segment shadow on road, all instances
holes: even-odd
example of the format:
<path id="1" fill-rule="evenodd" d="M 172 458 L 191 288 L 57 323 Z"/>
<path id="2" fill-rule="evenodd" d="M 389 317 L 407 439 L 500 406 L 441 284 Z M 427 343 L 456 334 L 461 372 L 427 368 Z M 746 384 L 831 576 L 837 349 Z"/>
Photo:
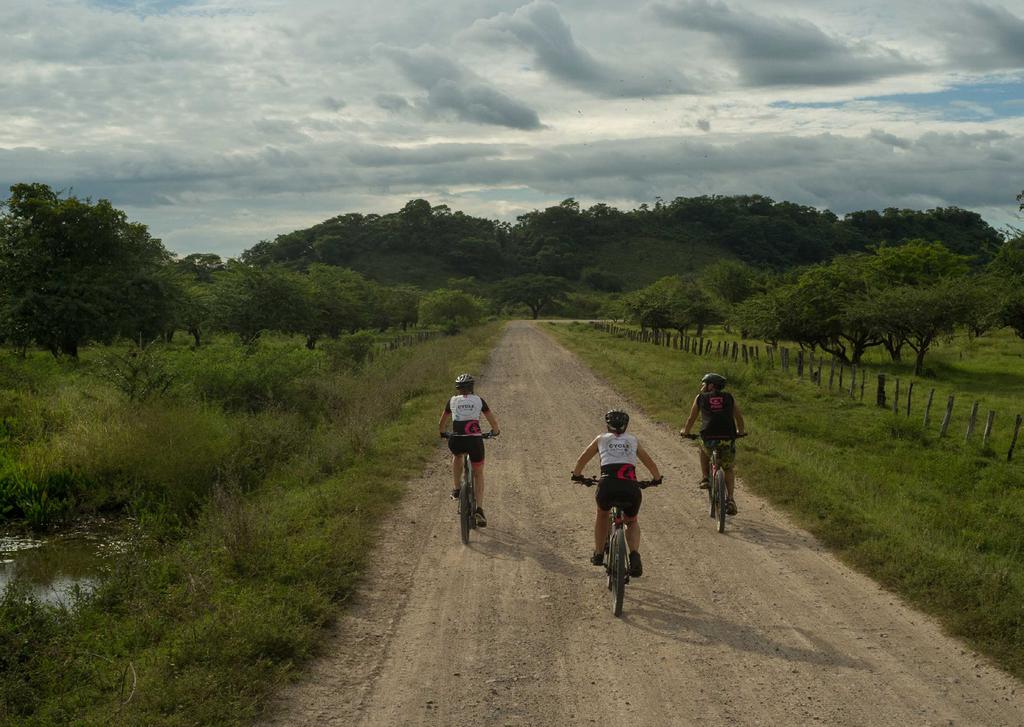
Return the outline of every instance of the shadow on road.
<path id="1" fill-rule="evenodd" d="M 732 621 L 713 611 L 706 611 L 683 599 L 647 587 L 629 584 L 622 620 L 631 626 L 647 632 L 693 645 L 723 645 L 735 650 L 761 654 L 765 656 L 814 665 L 866 670 L 870 667 L 862 660 L 853 658 L 836 649 L 823 638 L 806 630 L 794 627 L 781 627 L 797 634 L 802 639 L 810 643 L 810 647 L 782 643 L 766 631 L 747 624 Z"/>
<path id="2" fill-rule="evenodd" d="M 580 573 L 579 567 L 569 562 L 552 550 L 535 541 L 501 529 L 489 527 L 485 533 L 474 531 L 475 538 L 471 539 L 469 547 L 492 558 L 520 561 L 527 559 L 532 560 L 545 570 L 563 577 L 578 577 Z"/>

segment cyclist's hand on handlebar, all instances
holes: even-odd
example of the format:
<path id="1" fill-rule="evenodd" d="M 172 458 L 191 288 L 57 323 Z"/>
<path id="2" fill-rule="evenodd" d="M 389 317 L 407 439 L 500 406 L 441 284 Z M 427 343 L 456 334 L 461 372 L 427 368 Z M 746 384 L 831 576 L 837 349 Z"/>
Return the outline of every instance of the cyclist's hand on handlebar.
<path id="1" fill-rule="evenodd" d="M 686 439 L 695 440 L 698 438 L 698 434 L 690 433 L 680 432 L 680 436 Z"/>
<path id="2" fill-rule="evenodd" d="M 663 477 L 659 477 L 651 480 L 638 482 L 639 489 L 644 489 L 648 487 L 655 487 L 663 483 Z"/>
<path id="3" fill-rule="evenodd" d="M 581 474 L 571 473 L 571 480 L 574 482 L 584 482 L 586 478 Z"/>
<path id="4" fill-rule="evenodd" d="M 498 437 L 500 434 L 500 430 L 491 430 L 490 434 L 492 438 L 494 437 Z"/>
<path id="5" fill-rule="evenodd" d="M 444 431 L 438 433 L 441 438 L 447 439 L 449 435 L 449 433 Z"/>

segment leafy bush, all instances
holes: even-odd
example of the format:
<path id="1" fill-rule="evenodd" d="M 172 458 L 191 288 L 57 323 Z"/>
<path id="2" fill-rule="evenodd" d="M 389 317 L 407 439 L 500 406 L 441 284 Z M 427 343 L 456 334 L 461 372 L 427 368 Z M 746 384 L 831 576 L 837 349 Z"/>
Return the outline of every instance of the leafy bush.
<path id="1" fill-rule="evenodd" d="M 333 368 L 341 370 L 358 368 L 369 358 L 377 339 L 370 331 L 360 331 L 356 333 L 343 335 L 337 339 L 324 344 L 323 348 Z"/>
<path id="2" fill-rule="evenodd" d="M 154 396 L 160 396 L 166 394 L 175 378 L 169 370 L 164 356 L 153 344 L 141 345 L 132 344 L 123 354 L 108 353 L 103 356 L 96 373 L 99 378 L 111 384 L 131 401 L 142 401 Z"/>
<path id="3" fill-rule="evenodd" d="M 191 370 L 185 373 L 200 396 L 207 401 L 221 403 L 227 410 L 256 412 L 275 407 L 311 411 L 317 407 L 304 383 L 316 373 L 321 360 L 301 348 L 259 347 L 251 353 L 236 347 L 203 350 L 203 356 L 196 356 L 191 363 Z"/>

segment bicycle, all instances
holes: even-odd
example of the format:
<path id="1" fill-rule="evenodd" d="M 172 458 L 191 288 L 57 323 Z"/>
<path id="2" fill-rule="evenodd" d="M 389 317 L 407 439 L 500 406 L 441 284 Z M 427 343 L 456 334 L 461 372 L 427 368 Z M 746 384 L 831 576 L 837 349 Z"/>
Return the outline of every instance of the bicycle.
<path id="1" fill-rule="evenodd" d="M 476 503 L 473 482 L 473 469 L 467 454 L 461 454 L 464 460 L 463 467 L 463 472 L 458 495 L 460 531 L 461 542 L 468 546 L 470 530 L 477 529 L 474 516 L 476 509 Z M 474 436 L 484 439 L 490 439 L 495 436 L 493 432 L 488 432 L 481 435 L 471 435 L 457 434 L 453 432 L 444 432 L 441 437 L 448 439 Z"/>
<path id="2" fill-rule="evenodd" d="M 615 616 L 621 616 L 623 609 L 625 586 L 629 581 L 629 558 L 625 535 L 625 517 L 623 509 L 628 503 L 612 501 L 609 513 L 610 528 L 605 550 L 607 557 L 605 561 L 605 569 L 607 577 L 607 588 L 612 594 L 612 611 Z M 599 483 L 599 477 L 572 477 L 575 482 L 590 487 Z M 661 483 L 661 479 L 656 480 L 636 481 L 636 485 L 641 489 L 657 486 Z"/>
<path id="3" fill-rule="evenodd" d="M 719 533 L 723 533 L 725 529 L 726 515 L 726 501 L 728 497 L 728 490 L 724 471 L 719 462 L 719 452 L 721 443 L 728 442 L 733 445 L 736 439 L 747 436 L 746 432 L 730 437 L 711 437 L 703 438 L 706 443 L 717 442 L 711 449 L 709 457 L 709 484 L 708 489 L 710 518 L 717 520 L 717 529 Z M 701 436 L 697 434 L 684 435 L 688 439 L 696 440 Z"/>

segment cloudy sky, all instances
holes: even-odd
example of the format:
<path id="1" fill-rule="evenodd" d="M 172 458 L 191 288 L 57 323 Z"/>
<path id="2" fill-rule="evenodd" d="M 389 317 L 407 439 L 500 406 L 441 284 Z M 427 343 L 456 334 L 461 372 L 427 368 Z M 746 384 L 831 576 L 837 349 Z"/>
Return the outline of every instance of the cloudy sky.
<path id="1" fill-rule="evenodd" d="M 348 211 L 393 212 L 414 196 L 486 217 L 504 219 L 572 197 L 587 205 L 600 200 L 624 208 L 683 195 L 757 193 L 842 212 L 865 208 L 959 206 L 979 211 L 993 226 L 1021 225 L 1014 196 L 1024 188 L 1024 0 L 930 1 L 914 0 L 660 0 L 632 5 L 608 0 L 391 0 L 371 3 L 330 0 L 0 0 L 0 185 L 39 180 L 82 197 L 108 198 L 179 253 L 209 251 L 231 256 L 259 241 Z"/>

